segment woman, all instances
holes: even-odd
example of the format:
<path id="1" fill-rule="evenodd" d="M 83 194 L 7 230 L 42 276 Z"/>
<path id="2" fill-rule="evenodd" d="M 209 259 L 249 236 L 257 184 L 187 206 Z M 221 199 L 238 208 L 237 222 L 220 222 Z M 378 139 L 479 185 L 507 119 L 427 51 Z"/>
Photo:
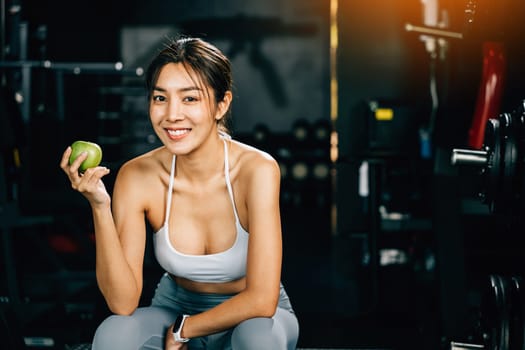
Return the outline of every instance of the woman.
<path id="1" fill-rule="evenodd" d="M 101 166 L 78 173 L 79 166 L 87 155 L 82 154 L 69 166 L 70 147 L 62 154 L 61 167 L 68 176 L 73 188 L 85 196 L 91 205 L 96 237 L 96 272 L 99 288 L 113 314 L 98 327 L 93 340 L 93 350 L 144 349 L 295 349 L 299 332 L 298 322 L 280 280 L 282 257 L 281 225 L 279 204 L 280 174 L 277 162 L 266 153 L 232 139 L 226 134 L 225 119 L 229 113 L 232 99 L 232 82 L 230 61 L 216 47 L 199 38 L 181 38 L 168 44 L 152 61 L 145 75 L 151 123 L 163 146 L 128 161 L 119 170 L 111 199 L 101 179 L 110 171 Z M 165 272 L 156 289 L 150 306 L 138 307 L 143 285 L 143 263 L 147 238 L 145 217 L 153 229 L 154 254 Z"/>

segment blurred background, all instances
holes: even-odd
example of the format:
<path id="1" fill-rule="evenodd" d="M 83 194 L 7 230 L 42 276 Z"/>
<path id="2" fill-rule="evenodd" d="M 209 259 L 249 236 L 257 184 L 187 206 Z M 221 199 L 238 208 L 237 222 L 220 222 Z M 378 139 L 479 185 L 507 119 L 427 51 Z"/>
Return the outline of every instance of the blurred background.
<path id="1" fill-rule="evenodd" d="M 212 0 L 91 1 L 1 0 L 0 191 L 1 265 L 0 298 L 0 349 L 88 349 L 96 325 L 110 314 L 97 288 L 94 273 L 94 237 L 90 210 L 84 198 L 72 190 L 58 164 L 63 150 L 77 138 L 97 142 L 104 151 L 103 164 L 113 170 L 105 181 L 110 192 L 119 166 L 128 159 L 160 145 L 149 125 L 142 73 L 151 58 L 170 37 L 185 34 L 203 37 L 223 50 L 232 60 L 235 84 L 232 121 L 229 126 L 233 137 L 270 152 L 280 163 L 282 175 L 281 206 L 284 244 L 283 281 L 302 326 L 298 348 L 334 349 L 523 349 L 525 345 L 525 299 L 522 288 L 523 262 L 523 171 L 525 136 L 523 75 L 525 68 L 525 2 L 518 0 Z M 147 305 L 162 271 L 148 246 L 142 304 Z"/>

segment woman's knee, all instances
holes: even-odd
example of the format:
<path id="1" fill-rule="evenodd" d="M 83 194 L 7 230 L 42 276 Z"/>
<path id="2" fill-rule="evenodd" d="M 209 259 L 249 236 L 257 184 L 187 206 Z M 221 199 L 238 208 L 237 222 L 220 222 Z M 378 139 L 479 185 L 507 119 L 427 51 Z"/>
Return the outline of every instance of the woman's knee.
<path id="1" fill-rule="evenodd" d="M 124 316 L 112 315 L 103 321 L 98 327 L 94 336 L 92 348 L 94 350 L 117 349 L 133 349 L 133 345 L 136 346 L 138 339 L 135 339 L 138 335 L 139 324 L 132 316 Z"/>
<path id="2" fill-rule="evenodd" d="M 159 307 L 146 307 L 137 309 L 131 316 L 124 316 L 112 315 L 102 322 L 96 330 L 93 342 L 93 350 L 104 350 L 108 349 L 113 350 L 129 350 L 142 349 L 144 346 L 148 349 L 163 349 L 163 339 L 167 328 L 176 317 L 176 313 L 171 310 Z"/>
<path id="3" fill-rule="evenodd" d="M 253 318 L 242 322 L 234 328 L 232 335 L 232 350 L 243 350 L 248 349 L 252 350 L 265 349 L 283 349 L 282 345 L 279 344 L 279 336 L 276 329 L 274 327 L 274 320 L 271 318 L 259 318 Z"/>

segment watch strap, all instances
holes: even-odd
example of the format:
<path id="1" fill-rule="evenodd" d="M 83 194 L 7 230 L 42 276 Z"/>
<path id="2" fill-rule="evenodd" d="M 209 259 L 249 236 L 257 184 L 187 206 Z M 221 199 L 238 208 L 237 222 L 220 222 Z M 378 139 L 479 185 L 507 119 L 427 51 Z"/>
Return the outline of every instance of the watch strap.
<path id="1" fill-rule="evenodd" d="M 185 320 L 190 316 L 185 314 L 186 315 L 179 315 L 176 320 L 173 327 L 173 334 L 175 342 L 184 343 L 188 342 L 191 338 L 184 338 L 181 336 L 181 332 L 185 322 Z"/>

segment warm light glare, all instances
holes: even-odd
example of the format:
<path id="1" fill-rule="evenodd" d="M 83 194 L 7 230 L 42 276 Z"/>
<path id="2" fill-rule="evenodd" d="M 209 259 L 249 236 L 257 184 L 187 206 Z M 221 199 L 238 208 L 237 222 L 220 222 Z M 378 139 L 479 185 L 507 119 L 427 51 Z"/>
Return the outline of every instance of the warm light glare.
<path id="1" fill-rule="evenodd" d="M 330 20 L 331 18 L 330 27 L 330 115 L 333 127 L 335 124 L 338 116 L 338 91 L 337 68 L 337 64 L 338 34 L 337 16 L 338 8 L 338 0 L 331 0 L 330 5 Z M 333 129 L 335 134 L 331 139 L 331 158 L 332 162 L 336 162 L 338 153 L 336 139 L 337 141 L 337 135 L 334 127 Z"/>
<path id="2" fill-rule="evenodd" d="M 338 0 L 331 0 L 330 5 L 330 16 L 331 20 L 330 27 L 330 76 L 331 82 L 330 86 L 331 102 L 331 111 L 330 113 L 333 124 L 336 121 L 338 112 L 338 101 L 337 96 L 338 92 L 337 75 L 337 67 L 336 63 L 338 43 L 338 29 L 337 22 Z"/>
<path id="3" fill-rule="evenodd" d="M 338 135 L 335 127 L 338 114 L 338 91 L 337 68 L 338 30 L 337 20 L 338 6 L 338 0 L 331 0 L 330 3 L 330 116 L 332 124 L 332 131 L 330 137 L 330 159 L 333 165 L 337 162 L 338 156 Z M 337 235 L 337 207 L 335 199 L 337 190 L 336 185 L 336 169 L 334 165 L 331 172 L 332 192 L 333 198 L 331 208 L 331 232 L 333 236 Z"/>

